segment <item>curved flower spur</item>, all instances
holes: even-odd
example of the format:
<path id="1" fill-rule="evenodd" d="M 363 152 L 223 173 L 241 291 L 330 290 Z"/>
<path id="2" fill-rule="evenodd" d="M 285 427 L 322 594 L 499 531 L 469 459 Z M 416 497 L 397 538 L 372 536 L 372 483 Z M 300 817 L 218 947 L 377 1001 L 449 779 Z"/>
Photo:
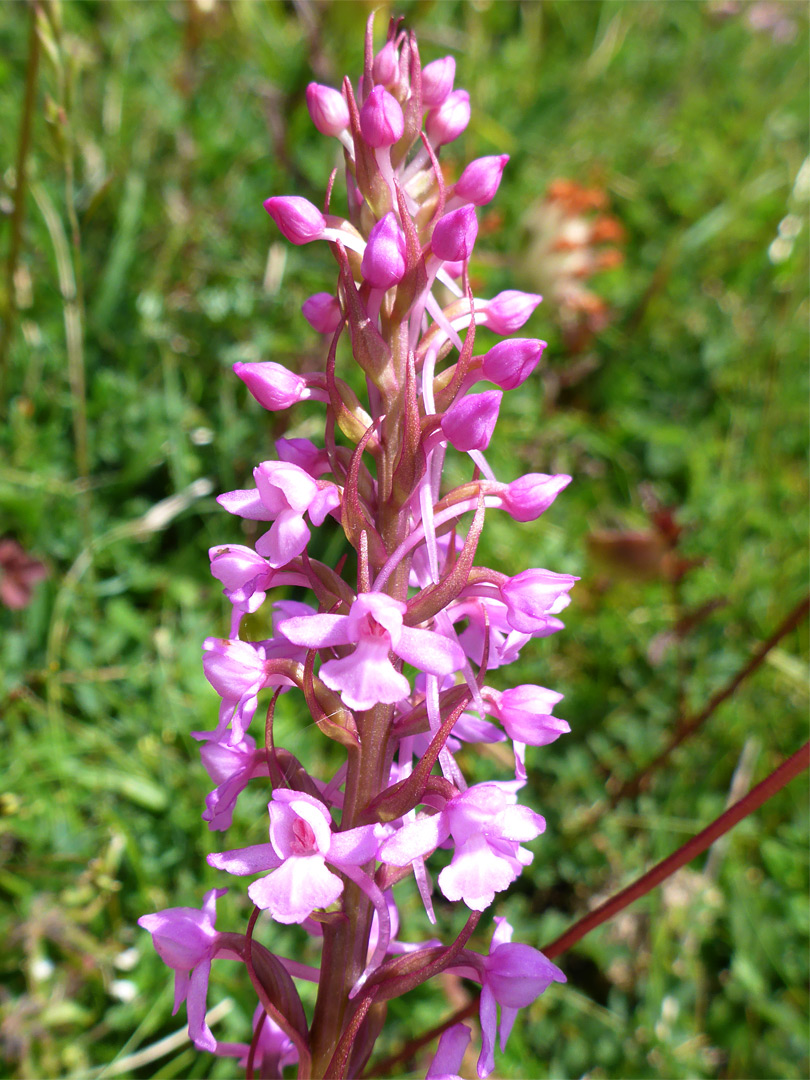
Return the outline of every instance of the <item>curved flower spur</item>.
<path id="1" fill-rule="evenodd" d="M 470 121 L 470 95 L 454 86 L 455 61 L 445 56 L 422 67 L 415 38 L 392 19 L 386 42 L 375 56 L 369 19 L 362 78 L 338 88 L 309 84 L 306 103 L 316 129 L 341 143 L 346 168 L 347 212 L 333 212 L 331 181 L 324 211 L 301 196 L 272 196 L 264 206 L 287 241 L 300 245 L 323 239 L 339 265 L 336 287 L 307 299 L 302 311 L 311 328 L 332 338 L 324 372 L 300 375 L 273 361 L 235 365 L 235 372 L 261 406 L 273 412 L 308 399 L 326 404 L 323 447 L 298 439 L 278 441 L 278 458 L 256 465 L 253 488 L 224 493 L 218 501 L 231 514 L 271 524 L 251 548 L 231 541 L 211 549 L 211 567 L 233 609 L 230 638 L 206 640 L 203 670 L 222 702 L 216 730 L 197 733 L 204 763 L 216 785 L 202 814 L 212 830 L 228 831 L 242 791 L 260 785 L 267 796 L 269 841 L 208 856 L 212 867 L 249 879 L 244 902 L 255 905 L 245 934 L 216 932 L 212 906 L 223 890 L 208 892 L 201 909 L 173 908 L 140 919 L 177 978 L 176 1005 L 189 1000 L 189 1035 L 197 1046 L 273 1075 L 297 1061 L 299 1076 L 355 1077 L 365 1068 L 385 1018 L 385 1002 L 447 969 L 482 983 L 480 1078 L 493 1071 L 496 1032 L 503 1048 L 517 1011 L 565 975 L 536 949 L 511 943 L 512 928 L 500 919 L 487 955 L 466 948 L 483 913 L 533 859 L 529 847 L 546 828 L 540 813 L 520 803 L 527 748 L 548 745 L 570 729 L 552 713 L 562 695 L 530 683 L 500 691 L 486 685 L 486 671 L 508 665 L 531 639 L 555 632 L 576 577 L 544 569 L 519 567 L 512 577 L 474 562 L 487 509 L 503 510 L 518 522 L 537 519 L 571 478 L 536 474 L 499 481 L 486 458 L 504 393 L 521 386 L 539 364 L 545 342 L 516 335 L 542 298 L 511 290 L 487 300 L 472 296 L 468 266 L 478 234 L 477 208 L 494 198 L 509 157 L 497 154 L 468 163 L 455 184 L 446 184 L 437 158 Z M 222 957 L 243 961 L 259 1000 L 251 1044 L 217 1042 L 203 1018 L 211 961 Z M 463 931 L 449 943 L 398 941 L 397 883 L 413 873 L 429 921 L 435 922 L 428 861 L 439 846 L 452 850 L 436 881 L 443 898 L 470 911 Z M 274 704 L 280 692 L 298 696 L 322 734 L 343 746 L 346 759 L 332 776 L 317 776 L 273 739 Z M 468 786 L 456 753 L 472 741 L 514 741 L 515 774 Z M 308 554 L 311 534 L 329 515 L 338 521 L 357 557 L 355 581 Z M 260 911 L 279 923 L 299 923 L 310 933 L 319 968 L 271 953 L 272 928 L 255 920 Z M 470 1032 L 459 1027 L 444 1036 L 428 1076 L 458 1069 Z M 341 338 L 366 378 L 363 402 L 337 372 Z M 447 451 L 470 458 L 470 481 L 450 490 L 441 489 Z M 243 619 L 272 604 L 273 637 L 255 642 L 243 637 Z M 313 980 L 319 988 L 312 1022 L 306 1020 L 294 980 Z M 268 702 L 264 749 L 248 731 L 262 696 Z M 476 325 L 504 338 L 483 354 L 475 351 Z"/>

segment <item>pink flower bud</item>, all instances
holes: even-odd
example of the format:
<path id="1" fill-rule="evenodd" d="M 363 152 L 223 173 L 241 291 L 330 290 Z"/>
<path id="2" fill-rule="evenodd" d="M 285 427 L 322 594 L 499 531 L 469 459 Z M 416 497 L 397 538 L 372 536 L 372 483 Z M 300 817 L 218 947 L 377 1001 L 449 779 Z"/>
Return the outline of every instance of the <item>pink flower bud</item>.
<path id="1" fill-rule="evenodd" d="M 243 381 L 259 404 L 270 411 L 276 411 L 287 408 L 299 401 L 306 391 L 306 380 L 276 362 L 262 362 L 248 363 L 236 362 L 233 368 L 235 374 Z"/>
<path id="2" fill-rule="evenodd" d="M 546 346 L 546 342 L 538 339 L 516 339 L 499 342 L 482 357 L 482 376 L 506 390 L 514 389 L 519 386 L 529 377 L 536 367 Z"/>
<path id="3" fill-rule="evenodd" d="M 339 303 L 336 297 L 329 293 L 324 292 L 315 294 L 307 299 L 302 306 L 302 313 L 310 325 L 319 333 L 334 333 L 341 321 L 342 315 Z"/>
<path id="4" fill-rule="evenodd" d="M 566 721 L 552 715 L 552 710 L 562 699 L 563 695 L 533 684 L 522 684 L 497 694 L 492 710 L 493 714 L 502 724 L 509 737 L 514 740 L 532 745 L 547 745 L 557 739 L 561 734 L 570 732 L 570 727 Z"/>
<path id="5" fill-rule="evenodd" d="M 542 296 L 514 290 L 507 290 L 500 293 L 486 304 L 485 310 L 487 326 L 496 333 L 504 335 L 513 333 L 522 327 L 535 309 L 542 300 Z"/>
<path id="6" fill-rule="evenodd" d="M 478 230 L 478 224 L 474 207 L 469 204 L 444 215 L 437 223 L 432 234 L 431 245 L 433 253 L 440 259 L 454 262 L 468 260 L 473 249 Z"/>
<path id="7" fill-rule="evenodd" d="M 373 64 L 373 76 L 375 84 L 380 84 L 385 87 L 390 87 L 397 82 L 399 75 L 399 57 L 394 41 L 388 41 L 375 57 Z"/>
<path id="8" fill-rule="evenodd" d="M 445 414 L 441 422 L 442 431 L 455 448 L 460 451 L 479 450 L 487 449 L 497 420 L 502 396 L 501 391 L 488 391 L 480 394 L 468 395 L 455 402 Z"/>
<path id="9" fill-rule="evenodd" d="M 283 438 L 276 440 L 276 449 L 280 460 L 295 464 L 315 479 L 331 470 L 331 465 L 326 450 L 318 447 L 309 440 L 304 438 L 296 438 L 286 439 Z"/>
<path id="10" fill-rule="evenodd" d="M 535 520 L 549 507 L 556 497 L 571 481 L 571 477 L 565 474 L 549 475 L 538 473 L 530 473 L 517 479 L 508 485 L 502 496 L 502 506 L 515 520 L 523 522 Z"/>
<path id="11" fill-rule="evenodd" d="M 426 117 L 425 130 L 432 144 L 438 146 L 451 142 L 464 131 L 470 121 L 470 109 L 469 94 L 464 90 L 455 90 L 437 107 L 430 110 Z"/>
<path id="12" fill-rule="evenodd" d="M 421 80 L 422 103 L 425 108 L 431 108 L 439 106 L 443 103 L 452 91 L 456 67 L 455 60 L 451 55 L 429 63 L 422 69 Z"/>
<path id="13" fill-rule="evenodd" d="M 404 234 L 394 213 L 390 211 L 372 227 L 361 265 L 361 270 L 364 280 L 375 288 L 387 289 L 399 282 L 404 275 L 406 266 L 406 247 Z"/>
<path id="14" fill-rule="evenodd" d="M 350 118 L 347 104 L 339 90 L 313 82 L 308 85 L 306 92 L 307 107 L 313 122 L 318 131 L 327 136 L 337 136 L 349 126 Z"/>
<path id="15" fill-rule="evenodd" d="M 265 559 L 255 553 L 253 549 L 238 544 L 215 546 L 209 549 L 210 567 L 212 575 L 223 583 L 225 595 L 233 604 L 250 613 L 255 612 L 264 600 L 267 589 L 270 585 L 274 572 Z"/>
<path id="16" fill-rule="evenodd" d="M 490 202 L 494 197 L 499 187 L 505 166 L 509 159 L 509 155 L 504 154 L 483 157 L 470 162 L 455 185 L 453 191 L 454 195 L 479 206 Z"/>
<path id="17" fill-rule="evenodd" d="M 264 206 L 283 234 L 293 244 L 300 245 L 319 239 L 326 228 L 326 220 L 319 210 L 305 198 L 298 196 L 284 196 L 282 197 L 272 197 L 264 201 Z"/>
<path id="18" fill-rule="evenodd" d="M 404 130 L 404 120 L 401 107 L 394 97 L 382 86 L 378 85 L 374 87 L 360 110 L 360 125 L 363 138 L 369 146 L 376 149 L 391 146 L 401 138 Z"/>
<path id="19" fill-rule="evenodd" d="M 510 625 L 519 632 L 542 636 L 562 628 L 562 623 L 553 617 L 565 608 L 569 602 L 568 592 L 579 578 L 566 574 L 561 574 L 539 568 L 524 571 L 506 581 L 500 588 L 501 598 L 507 607 L 507 618 Z"/>

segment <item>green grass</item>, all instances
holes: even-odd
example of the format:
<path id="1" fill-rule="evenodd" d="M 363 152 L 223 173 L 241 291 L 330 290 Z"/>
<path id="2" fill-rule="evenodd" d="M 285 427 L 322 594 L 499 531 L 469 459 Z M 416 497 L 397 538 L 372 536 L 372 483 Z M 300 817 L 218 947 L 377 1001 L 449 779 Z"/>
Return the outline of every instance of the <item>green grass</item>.
<path id="1" fill-rule="evenodd" d="M 222 843 L 198 818 L 208 785 L 190 731 L 211 726 L 218 705 L 201 672 L 200 641 L 227 632 L 226 604 L 208 574 L 207 546 L 242 536 L 212 496 L 240 485 L 281 434 L 318 436 L 319 409 L 263 414 L 229 372 L 233 361 L 269 359 L 309 368 L 322 362 L 322 345 L 300 317 L 300 303 L 335 279 L 328 250 L 284 246 L 260 205 L 268 195 L 298 192 L 319 203 L 335 150 L 313 132 L 304 104 L 305 84 L 360 74 L 365 4 L 307 5 L 311 26 L 289 4 L 233 2 L 204 17 L 190 5 L 72 2 L 57 8 L 63 31 L 48 30 L 37 85 L 15 322 L 9 348 L 7 421 L 0 431 L 0 525 L 51 570 L 24 612 L 0 611 L 0 712 L 3 722 L 0 852 L 0 1032 L 7 1076 L 82 1077 L 175 1031 L 168 973 L 134 921 L 160 906 L 193 904 L 221 878 L 203 860 Z M 575 481 L 538 523 L 520 527 L 490 515 L 478 561 L 512 573 L 534 564 L 581 575 L 562 635 L 533 645 L 503 678 L 544 683 L 563 692 L 572 735 L 530 755 L 530 801 L 549 820 L 532 867 L 496 908 L 515 922 L 518 937 L 538 947 L 721 813 L 741 756 L 750 787 L 807 738 L 806 626 L 791 634 L 642 795 L 583 825 L 610 777 L 628 778 L 663 746 L 680 709 L 698 710 L 798 602 L 806 588 L 808 236 L 807 121 L 807 15 L 802 5 L 785 5 L 797 35 L 785 44 L 750 29 L 745 11 L 722 19 L 700 3 L 402 3 L 426 61 L 451 51 L 474 104 L 470 129 L 444 155 L 455 163 L 503 150 L 512 155 L 495 206 L 503 221 L 479 240 L 475 270 L 482 295 L 533 284 L 523 227 L 526 211 L 557 176 L 602 186 L 627 235 L 624 264 L 593 281 L 615 315 L 589 348 L 596 370 L 553 400 L 539 377 L 505 401 L 490 458 L 499 476 L 566 470 Z M 719 849 L 585 939 L 560 961 L 569 978 L 521 1015 L 498 1069 L 499 1077 L 802 1077 L 807 1075 L 807 776 L 737 827 Z M 684 556 L 699 559 L 676 596 L 664 582 L 621 577 L 593 559 L 585 538 L 597 528 L 646 528 L 643 484 L 678 511 Z M 26 8 L 8 3 L 0 11 L 0 252 L 7 249 L 28 40 Z M 450 1010 L 439 984 L 392 1003 L 382 1054 Z M 222 963 L 209 1000 L 233 999 L 217 1036 L 243 1040 L 253 1004 L 244 971 Z M 232 1077 L 235 1067 L 182 1047 L 124 1076 Z M 277 733 L 315 770 L 333 754 L 286 698 Z M 542 304 L 526 331 L 549 339 L 550 373 L 568 370 L 557 311 Z M 650 652 L 680 614 L 718 597 L 725 600 L 676 647 Z M 234 844 L 261 839 L 263 794 L 251 792 L 235 818 Z M 298 928 L 265 927 L 268 947 L 299 957 L 313 951 Z M 220 927 L 242 928 L 248 907 L 238 881 L 220 906 Z M 773 243 L 787 214 L 799 219 L 799 234 L 775 262 Z M 149 508 L 183 492 L 162 529 L 150 530 Z M 473 777 L 507 776 L 496 760 L 467 755 Z M 429 933 L 412 899 L 405 939 Z M 88 476 L 76 436 L 87 419 Z M 486 949 L 487 919 L 474 945 Z"/>

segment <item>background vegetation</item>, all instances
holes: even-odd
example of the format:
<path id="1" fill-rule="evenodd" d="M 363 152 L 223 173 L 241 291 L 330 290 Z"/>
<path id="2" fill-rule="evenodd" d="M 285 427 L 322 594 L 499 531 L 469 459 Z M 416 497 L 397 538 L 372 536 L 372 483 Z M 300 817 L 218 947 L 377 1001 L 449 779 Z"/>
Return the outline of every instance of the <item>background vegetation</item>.
<path id="1" fill-rule="evenodd" d="M 318 409 L 263 414 L 229 371 L 234 360 L 275 359 L 293 367 L 320 364 L 324 349 L 298 312 L 304 298 L 335 280 L 329 251 L 285 246 L 260 205 L 267 195 L 298 192 L 320 203 L 335 149 L 313 131 L 304 103 L 305 84 L 360 73 L 364 3 L 73 3 L 44 5 L 24 215 L 14 289 L 2 279 L 7 400 L 0 440 L 0 534 L 14 538 L 49 570 L 25 610 L 0 610 L 0 709 L 3 719 L 0 848 L 0 1032 L 6 1075 L 21 1077 L 230 1077 L 236 1069 L 175 1041 L 162 1053 L 130 1058 L 172 1033 L 170 977 L 134 920 L 165 905 L 194 905 L 220 879 L 203 861 L 222 842 L 198 817 L 208 785 L 190 730 L 211 727 L 217 703 L 199 664 L 202 638 L 227 632 L 226 604 L 208 574 L 207 546 L 240 539 L 240 523 L 217 508 L 214 494 L 242 485 L 279 434 L 318 436 Z M 530 800 L 549 820 L 532 867 L 498 908 L 537 947 L 721 813 L 736 775 L 738 794 L 763 777 L 807 737 L 806 626 L 792 632 L 641 793 L 609 809 L 606 799 L 663 747 L 682 717 L 699 710 L 799 602 L 806 587 L 807 213 L 807 18 L 805 5 L 600 2 L 401 2 L 427 61 L 452 51 L 475 106 L 469 131 L 444 153 L 450 169 L 479 153 L 512 155 L 497 201 L 483 216 L 475 278 L 483 296 L 556 274 L 536 261 L 538 201 L 558 177 L 599 190 L 622 229 L 624 262 L 588 283 L 607 305 L 599 332 L 572 334 L 564 306 L 542 304 L 527 330 L 550 341 L 548 370 L 505 401 L 490 459 L 500 476 L 567 470 L 576 480 L 538 524 L 519 527 L 490 515 L 482 562 L 513 572 L 535 564 L 581 575 L 563 634 L 530 647 L 509 677 L 560 689 L 573 733 L 547 750 L 530 751 Z M 724 843 L 561 958 L 569 979 L 523 1013 L 498 1068 L 502 1077 L 807 1077 L 807 776 L 737 827 Z M 20 3 L 0 7 L 0 251 L 13 247 L 15 172 L 29 44 L 29 9 Z M 468 987 L 453 979 L 393 1004 L 383 1053 L 466 999 Z M 252 1000 L 244 972 L 220 964 L 208 1004 L 230 1000 L 215 1028 L 219 1038 L 244 1039 Z M 285 699 L 277 740 L 317 768 L 331 751 Z M 240 845 L 260 840 L 264 794 L 250 792 L 235 821 Z M 310 948 L 297 928 L 264 927 L 268 946 L 302 956 Z M 247 896 L 237 883 L 220 906 L 222 928 L 244 925 Z M 469 757 L 480 777 L 508 774 L 508 761 Z M 414 900 L 404 937 L 416 940 L 428 930 Z M 656 507 L 675 507 L 676 532 Z"/>

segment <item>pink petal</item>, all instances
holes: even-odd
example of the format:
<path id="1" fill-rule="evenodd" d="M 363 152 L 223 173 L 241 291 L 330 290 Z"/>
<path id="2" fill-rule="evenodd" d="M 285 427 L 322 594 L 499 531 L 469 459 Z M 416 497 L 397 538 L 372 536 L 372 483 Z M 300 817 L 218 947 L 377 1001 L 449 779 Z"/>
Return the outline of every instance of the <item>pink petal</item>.
<path id="1" fill-rule="evenodd" d="M 504 891 L 518 875 L 506 860 L 496 856 L 482 835 L 472 837 L 457 848 L 451 864 L 442 871 L 438 878 L 439 887 L 446 898 L 452 901 L 462 900 L 471 910 L 482 911 L 492 903 L 496 892 Z"/>
<path id="2" fill-rule="evenodd" d="M 257 874 L 280 866 L 282 861 L 278 856 L 270 843 L 266 843 L 219 853 L 212 853 L 207 857 L 207 861 L 212 867 L 223 870 L 232 874 L 241 876 Z"/>
<path id="3" fill-rule="evenodd" d="M 479 1011 L 479 1017 L 482 1038 L 481 1049 L 477 1064 L 478 1077 L 484 1080 L 494 1069 L 494 1050 L 497 1027 L 497 1005 L 491 990 L 485 981 L 481 993 Z"/>
<path id="4" fill-rule="evenodd" d="M 272 516 L 262 502 L 256 489 L 240 489 L 218 496 L 216 501 L 229 512 L 238 516 L 252 520 L 270 520 Z"/>
<path id="5" fill-rule="evenodd" d="M 266 557 L 271 567 L 277 568 L 285 565 L 303 552 L 310 537 L 310 531 L 305 522 L 301 513 L 293 509 L 281 511 L 268 532 L 258 539 L 255 546 L 258 553 Z"/>
<path id="6" fill-rule="evenodd" d="M 378 831 L 381 827 L 373 825 L 362 826 L 332 834 L 328 857 L 329 862 L 336 864 L 349 863 L 355 865 L 362 865 L 376 857 L 379 846 Z"/>
<path id="7" fill-rule="evenodd" d="M 434 631 L 403 626 L 400 638 L 395 648 L 396 653 L 404 660 L 420 670 L 436 675 L 446 675 L 458 670 L 465 664 L 465 655 L 463 649 L 455 642 Z"/>
<path id="8" fill-rule="evenodd" d="M 501 1007 L 501 1018 L 499 1028 L 499 1044 L 501 1052 L 505 1051 L 506 1044 L 518 1013 L 518 1009 L 503 1005 Z"/>
<path id="9" fill-rule="evenodd" d="M 328 484 L 315 495 L 308 506 L 308 513 L 313 525 L 320 526 L 330 512 L 341 505 L 341 492 L 334 484 Z"/>
<path id="10" fill-rule="evenodd" d="M 331 842 L 331 819 L 325 807 L 316 799 L 303 793 L 294 792 L 296 798 L 281 800 L 275 797 L 269 805 L 271 842 L 281 861 L 291 856 L 318 853 L 325 856 L 329 851 Z M 300 821 L 308 827 L 313 846 L 312 852 L 302 850 L 298 833 Z"/>
<path id="11" fill-rule="evenodd" d="M 347 627 L 348 616 L 342 615 L 318 614 L 313 616 L 295 617 L 286 620 L 278 626 L 278 632 L 294 644 L 310 649 L 327 647 L 352 643 Z"/>
<path id="12" fill-rule="evenodd" d="M 500 944 L 511 943 L 514 929 L 506 917 L 501 917 L 495 916 L 494 921 L 496 924 L 496 928 L 492 935 L 490 946 L 490 955 Z"/>
<path id="13" fill-rule="evenodd" d="M 175 971 L 174 999 L 172 1015 L 176 1014 L 180 1006 L 186 999 L 188 992 L 190 981 L 189 973 L 185 971 Z"/>
<path id="14" fill-rule="evenodd" d="M 303 922 L 316 908 L 326 908 L 336 901 L 343 891 L 343 881 L 326 868 L 323 857 L 318 855 L 305 856 L 290 856 L 281 867 L 266 877 L 255 882 L 248 888 L 248 895 L 258 908 L 267 909 L 275 920 L 286 924 Z"/>
<path id="15" fill-rule="evenodd" d="M 417 819 L 405 825 L 381 845 L 378 857 L 381 862 L 386 862 L 396 866 L 405 866 L 420 857 L 430 853 L 449 836 L 449 829 L 445 820 L 445 815 L 440 813 Z"/>
<path id="16" fill-rule="evenodd" d="M 363 710 L 371 708 L 378 703 L 394 704 L 410 694 L 410 685 L 406 677 L 395 670 L 388 657 L 388 649 L 384 644 L 381 648 L 375 644 L 362 642 L 350 656 L 340 659 L 328 661 L 320 667 L 319 677 L 331 689 L 340 693 L 343 700 L 349 708 Z"/>
<path id="17" fill-rule="evenodd" d="M 211 965 L 210 959 L 206 959 L 194 969 L 191 975 L 187 998 L 188 1032 L 191 1039 L 197 1048 L 211 1052 L 216 1049 L 216 1040 L 205 1022 L 207 991 Z"/>
<path id="18" fill-rule="evenodd" d="M 429 1067 L 425 1080 L 444 1080 L 445 1077 L 456 1076 L 460 1070 L 463 1058 L 471 1039 L 471 1030 L 465 1025 L 459 1023 L 445 1031 L 440 1038 L 436 1053 Z"/>
<path id="19" fill-rule="evenodd" d="M 525 806 L 515 806 L 504 809 L 493 818 L 491 828 L 486 831 L 499 839 L 521 842 L 533 840 L 545 830 L 545 821 L 543 817 Z"/>
<path id="20" fill-rule="evenodd" d="M 265 505 L 278 513 L 286 506 L 303 514 L 319 491 L 317 483 L 300 466 L 284 461 L 269 461 L 261 464 L 253 471 L 259 493 Z"/>

